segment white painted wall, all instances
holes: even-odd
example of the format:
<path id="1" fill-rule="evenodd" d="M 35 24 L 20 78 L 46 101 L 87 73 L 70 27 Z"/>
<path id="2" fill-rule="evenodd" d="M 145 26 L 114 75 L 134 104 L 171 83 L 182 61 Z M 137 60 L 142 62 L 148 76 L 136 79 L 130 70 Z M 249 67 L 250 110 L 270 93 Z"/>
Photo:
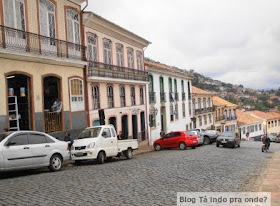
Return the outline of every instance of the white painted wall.
<path id="1" fill-rule="evenodd" d="M 154 141 L 160 137 L 161 125 L 161 116 L 160 109 L 162 105 L 164 105 L 166 109 L 166 132 L 187 130 L 186 129 L 186 125 L 188 125 L 191 123 L 189 111 L 188 87 L 188 81 L 190 82 L 190 88 L 191 86 L 191 82 L 190 80 L 184 80 L 184 91 L 186 96 L 185 105 L 185 110 L 186 114 L 184 119 L 183 117 L 182 100 L 182 93 L 181 80 L 183 79 L 176 78 L 177 82 L 177 90 L 179 97 L 179 101 L 177 102 L 178 106 L 178 112 L 179 116 L 177 120 L 171 122 L 170 120 L 170 116 L 169 85 L 169 77 L 173 78 L 172 79 L 173 87 L 173 93 L 174 91 L 174 79 L 175 77 L 153 73 L 149 73 L 153 76 L 154 90 L 156 97 L 156 103 L 154 104 L 149 105 L 149 109 L 152 105 L 153 106 L 158 110 L 158 112 L 156 116 L 156 127 L 154 127 L 150 128 L 150 144 L 152 145 Z M 162 76 L 164 80 L 164 90 L 166 97 L 166 103 L 162 104 L 161 105 L 160 98 L 160 79 L 159 81 L 160 76 Z M 174 105 L 174 110 L 175 108 L 175 103 Z M 149 104 L 149 99 L 148 102 Z"/>
<path id="2" fill-rule="evenodd" d="M 241 138 L 245 139 L 246 138 L 246 134 L 248 131 L 247 127 L 248 128 L 249 127 L 250 129 L 250 126 L 254 126 L 254 132 L 250 132 L 249 135 L 250 133 L 249 137 L 251 138 L 263 135 L 264 133 L 263 123 L 262 122 L 258 122 L 258 123 L 249 124 L 243 125 L 239 127 L 241 130 Z M 257 126 L 257 131 L 255 128 L 256 124 Z M 261 125 L 261 129 L 260 130 L 259 125 Z"/>

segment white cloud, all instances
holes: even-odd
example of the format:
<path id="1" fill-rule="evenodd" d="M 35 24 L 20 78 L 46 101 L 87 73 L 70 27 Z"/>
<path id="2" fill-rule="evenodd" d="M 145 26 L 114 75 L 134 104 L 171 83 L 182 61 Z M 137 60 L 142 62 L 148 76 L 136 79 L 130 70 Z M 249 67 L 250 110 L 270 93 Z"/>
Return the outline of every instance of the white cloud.
<path id="1" fill-rule="evenodd" d="M 280 11 L 280 0 L 164 0 L 143 0 L 139 1 L 123 0 L 90 0 L 88 9 L 129 30 L 153 42 L 145 51 L 146 56 L 170 65 L 175 65 L 181 68 L 189 69 L 193 68 L 198 72 L 211 77 L 231 83 L 241 84 L 255 88 L 279 88 L 280 76 Z"/>

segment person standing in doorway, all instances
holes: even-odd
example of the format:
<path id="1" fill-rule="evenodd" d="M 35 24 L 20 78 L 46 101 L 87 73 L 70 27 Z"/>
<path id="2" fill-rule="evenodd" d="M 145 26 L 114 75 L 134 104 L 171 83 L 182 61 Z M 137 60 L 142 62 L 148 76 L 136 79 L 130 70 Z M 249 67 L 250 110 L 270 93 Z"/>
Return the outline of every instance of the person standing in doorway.
<path id="1" fill-rule="evenodd" d="M 122 140 L 123 139 L 123 135 L 121 130 L 117 136 L 118 140 Z"/>

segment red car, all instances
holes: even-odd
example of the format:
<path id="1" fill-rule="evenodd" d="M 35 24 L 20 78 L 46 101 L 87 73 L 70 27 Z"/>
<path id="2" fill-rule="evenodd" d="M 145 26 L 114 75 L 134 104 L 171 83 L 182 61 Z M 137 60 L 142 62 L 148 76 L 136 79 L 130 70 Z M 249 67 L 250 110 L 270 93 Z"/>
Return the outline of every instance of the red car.
<path id="1" fill-rule="evenodd" d="M 186 147 L 192 147 L 193 149 L 198 146 L 198 137 L 197 135 L 193 135 L 191 132 L 185 131 L 178 131 L 176 132 L 171 132 L 167 134 L 163 137 L 159 139 L 154 142 L 153 146 L 156 151 L 167 148 L 179 148 L 182 150 L 186 149 Z"/>

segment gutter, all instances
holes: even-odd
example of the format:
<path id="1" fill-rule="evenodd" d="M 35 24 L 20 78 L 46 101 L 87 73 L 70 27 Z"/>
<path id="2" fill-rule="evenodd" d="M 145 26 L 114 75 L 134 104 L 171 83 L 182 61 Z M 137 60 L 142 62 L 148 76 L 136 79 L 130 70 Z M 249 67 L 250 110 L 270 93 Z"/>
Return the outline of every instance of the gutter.
<path id="1" fill-rule="evenodd" d="M 88 6 L 88 0 L 86 0 L 86 4 L 84 8 L 83 7 L 82 12 L 84 12 L 84 11 Z"/>

